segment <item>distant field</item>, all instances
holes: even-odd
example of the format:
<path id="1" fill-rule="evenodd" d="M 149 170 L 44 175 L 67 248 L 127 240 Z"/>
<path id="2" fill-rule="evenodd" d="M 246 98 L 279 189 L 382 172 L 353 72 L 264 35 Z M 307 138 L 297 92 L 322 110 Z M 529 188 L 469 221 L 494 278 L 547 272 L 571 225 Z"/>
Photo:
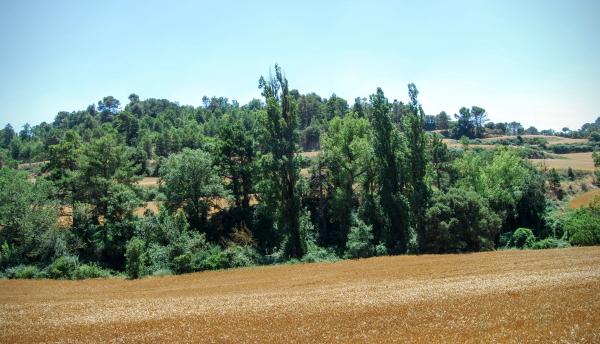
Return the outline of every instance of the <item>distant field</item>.
<path id="1" fill-rule="evenodd" d="M 591 201 L 596 197 L 600 197 L 600 189 L 595 189 L 589 191 L 570 200 L 569 204 L 569 208 L 574 209 L 583 207 L 588 206 Z"/>
<path id="2" fill-rule="evenodd" d="M 565 170 L 570 167 L 575 170 L 590 171 L 594 171 L 595 169 L 591 151 L 586 153 L 580 153 L 558 154 L 553 155 L 558 159 L 530 159 L 531 162 L 541 167 L 552 168 L 563 170 Z"/>
<path id="3" fill-rule="evenodd" d="M 537 135 L 521 135 L 521 137 L 526 138 L 542 138 L 547 140 L 549 145 L 564 144 L 583 144 L 589 141 L 586 139 L 578 139 L 562 137 L 557 136 Z M 498 140 L 515 138 L 517 136 L 499 136 L 497 137 L 482 139 L 482 141 L 493 141 Z"/>
<path id="4" fill-rule="evenodd" d="M 157 187 L 159 183 L 159 178 L 157 177 L 143 177 L 141 180 L 136 183 L 138 186 L 145 187 Z"/>
<path id="5" fill-rule="evenodd" d="M 566 342 L 599 343 L 600 337 L 600 247 L 534 251 L 503 251 L 471 254 L 386 257 L 328 263 L 263 267 L 199 273 L 131 281 L 116 279 L 76 281 L 36 280 L 0 280 L 0 343 L 29 342 L 230 342 L 391 342 L 395 341 L 424 343 L 439 342 L 475 343 L 508 342 Z"/>

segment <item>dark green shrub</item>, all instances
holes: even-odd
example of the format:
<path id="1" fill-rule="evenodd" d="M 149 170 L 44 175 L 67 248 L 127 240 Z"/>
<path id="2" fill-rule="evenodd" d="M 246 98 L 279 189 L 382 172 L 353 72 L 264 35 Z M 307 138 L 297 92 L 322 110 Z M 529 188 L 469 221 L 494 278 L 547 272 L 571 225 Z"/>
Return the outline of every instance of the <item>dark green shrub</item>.
<path id="1" fill-rule="evenodd" d="M 196 253 L 193 260 L 195 267 L 200 270 L 210 270 L 223 269 L 229 267 L 229 259 L 227 253 L 218 245 L 210 245 L 204 250 L 202 250 Z"/>
<path id="2" fill-rule="evenodd" d="M 569 216 L 565 224 L 565 230 L 567 238 L 572 245 L 581 246 L 600 245 L 600 209 L 587 208 L 577 210 L 571 214 Z"/>
<path id="3" fill-rule="evenodd" d="M 372 230 L 372 226 L 366 224 L 355 215 L 353 215 L 352 222 L 352 226 L 348 235 L 348 239 L 346 245 L 346 251 L 344 256 L 347 258 L 364 258 L 373 256 L 374 252 L 374 247 L 372 243 L 373 237 Z"/>
<path id="4" fill-rule="evenodd" d="M 321 262 L 328 261 L 335 261 L 339 260 L 339 258 L 332 249 L 323 248 L 315 244 L 313 245 L 309 245 L 308 249 L 304 256 L 302 257 L 301 261 L 307 263 Z"/>
<path id="5" fill-rule="evenodd" d="M 149 274 L 154 274 L 159 271 L 170 270 L 170 256 L 169 247 L 154 243 L 149 246 L 146 254 L 147 254 L 148 267 L 147 269 Z"/>
<path id="6" fill-rule="evenodd" d="M 378 256 L 386 256 L 388 255 L 388 251 L 386 246 L 384 242 L 381 242 L 375 246 L 375 255 Z"/>
<path id="7" fill-rule="evenodd" d="M 549 146 L 549 148 L 553 153 L 558 154 L 574 153 L 587 152 L 592 152 L 594 148 L 592 145 L 580 144 L 555 144 L 557 145 L 553 145 Z"/>
<path id="8" fill-rule="evenodd" d="M 5 274 L 6 277 L 12 279 L 30 279 L 41 278 L 45 277 L 41 270 L 35 266 L 29 265 L 19 265 L 17 266 L 6 269 Z"/>
<path id="9" fill-rule="evenodd" d="M 47 269 L 47 274 L 49 278 L 58 279 L 72 279 L 79 265 L 78 257 L 72 256 L 61 256 L 54 261 Z"/>
<path id="10" fill-rule="evenodd" d="M 145 259 L 145 251 L 144 253 L 145 244 L 142 240 L 137 238 L 133 238 L 127 243 L 126 250 L 126 273 L 128 278 L 133 279 L 139 278 L 144 275 L 145 265 L 144 263 Z"/>
<path id="11" fill-rule="evenodd" d="M 511 239 L 510 246 L 521 249 L 530 248 L 534 244 L 536 240 L 535 236 L 531 230 L 527 228 L 518 228 L 513 234 Z"/>
<path id="12" fill-rule="evenodd" d="M 74 272 L 73 277 L 75 279 L 82 280 L 80 279 L 101 278 L 105 278 L 110 276 L 110 272 L 94 264 L 83 264 L 78 266 Z"/>
<path id="13" fill-rule="evenodd" d="M 9 244 L 5 241 L 1 246 L 0 244 L 0 268 L 1 268 L 9 264 L 11 256 L 11 252 Z"/>
<path id="14" fill-rule="evenodd" d="M 256 265 L 260 258 L 258 252 L 254 248 L 250 246 L 230 245 L 225 249 L 225 253 L 228 258 L 228 263 L 229 267 L 243 267 L 252 266 Z"/>
<path id="15" fill-rule="evenodd" d="M 194 271 L 194 267 L 192 263 L 192 254 L 188 252 L 174 258 L 172 264 L 172 270 L 177 274 L 187 273 L 192 272 Z"/>
<path id="16" fill-rule="evenodd" d="M 431 205 L 427 210 L 425 216 L 425 230 L 419 239 L 422 253 L 452 253 L 490 250 L 494 248 L 494 238 L 501 227 L 501 218 L 489 208 L 487 201 L 478 193 L 458 188 L 452 188 L 445 192 L 436 192 L 431 199 Z"/>
<path id="17" fill-rule="evenodd" d="M 572 246 L 566 241 L 561 239 L 551 238 L 545 238 L 547 239 L 540 240 L 535 242 L 531 247 L 533 249 L 541 249 L 562 248 L 566 248 Z"/>

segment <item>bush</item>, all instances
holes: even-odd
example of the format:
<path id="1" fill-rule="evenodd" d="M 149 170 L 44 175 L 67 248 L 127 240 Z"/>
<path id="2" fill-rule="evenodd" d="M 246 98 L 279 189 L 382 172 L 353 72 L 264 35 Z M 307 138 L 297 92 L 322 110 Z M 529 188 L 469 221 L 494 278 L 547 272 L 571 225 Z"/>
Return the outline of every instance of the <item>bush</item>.
<path id="1" fill-rule="evenodd" d="M 79 280 L 83 279 L 98 278 L 105 278 L 111 275 L 109 271 L 105 270 L 98 266 L 94 264 L 82 264 L 77 267 L 73 274 L 73 278 Z"/>
<path id="2" fill-rule="evenodd" d="M 249 246 L 242 246 L 233 244 L 229 246 L 225 249 L 225 253 L 228 259 L 228 267 L 244 267 L 256 265 L 260 258 L 258 253 L 253 247 Z"/>
<path id="3" fill-rule="evenodd" d="M 582 209 L 578 209 L 569 216 L 565 224 L 565 234 L 572 245 L 583 246 L 597 245 L 600 244 L 600 209 L 594 208 L 584 208 Z"/>
<path id="4" fill-rule="evenodd" d="M 227 253 L 218 245 L 210 244 L 207 248 L 196 253 L 193 260 L 195 267 L 200 270 L 210 270 L 223 269 L 229 267 L 229 261 Z"/>
<path id="5" fill-rule="evenodd" d="M 6 277 L 12 279 L 29 279 L 42 278 L 46 276 L 35 266 L 29 265 L 20 265 L 6 269 L 5 274 Z"/>
<path id="6" fill-rule="evenodd" d="M 159 271 L 164 270 L 170 270 L 169 248 L 158 244 L 151 244 L 147 251 L 147 261 L 149 266 L 147 267 L 148 273 L 153 274 L 153 275 Z"/>
<path id="7" fill-rule="evenodd" d="M 143 276 L 145 267 L 144 260 L 145 260 L 144 247 L 145 246 L 144 241 L 138 238 L 133 238 L 127 243 L 126 252 L 126 273 L 127 277 L 131 279 L 135 279 Z"/>
<path id="8" fill-rule="evenodd" d="M 542 240 L 537 241 L 530 247 L 533 249 L 543 249 L 560 248 L 564 248 L 571 247 L 571 245 L 567 241 L 550 237 Z"/>
<path id="9" fill-rule="evenodd" d="M 9 244 L 5 241 L 1 246 L 0 244 L 0 268 L 1 268 L 9 264 L 11 255 L 11 252 Z"/>
<path id="10" fill-rule="evenodd" d="M 173 274 L 173 272 L 169 269 L 160 269 L 152 272 L 152 275 L 155 276 L 168 276 Z"/>
<path id="11" fill-rule="evenodd" d="M 332 249 L 323 248 L 315 244 L 309 246 L 306 253 L 302 258 L 301 261 L 307 263 L 311 263 L 329 261 L 335 261 L 339 260 L 339 258 Z"/>
<path id="12" fill-rule="evenodd" d="M 73 256 L 61 256 L 54 261 L 47 269 L 47 274 L 49 278 L 58 279 L 72 279 L 74 276 L 76 271 L 79 266 L 79 262 L 77 257 Z"/>
<path id="13" fill-rule="evenodd" d="M 346 258 L 364 258 L 372 256 L 374 252 L 374 247 L 372 243 L 373 237 L 371 225 L 367 225 L 354 214 L 352 220 L 353 223 L 348 236 L 345 255 Z"/>
<path id="14" fill-rule="evenodd" d="M 194 267 L 192 263 L 192 254 L 188 252 L 174 258 L 172 264 L 172 268 L 174 273 L 179 274 L 192 272 L 194 271 Z"/>
<path id="15" fill-rule="evenodd" d="M 594 148 L 592 145 L 580 144 L 555 144 L 557 145 L 553 145 L 549 146 L 549 148 L 553 153 L 558 154 L 574 153 L 587 152 L 592 152 Z"/>
<path id="16" fill-rule="evenodd" d="M 419 240 L 422 253 L 452 253 L 491 250 L 494 246 L 494 239 L 501 227 L 501 218 L 489 208 L 487 201 L 478 193 L 458 188 L 452 188 L 445 192 L 435 192 L 431 200 L 431 205 L 427 210 L 425 216 L 425 229 Z"/>
<path id="17" fill-rule="evenodd" d="M 517 248 L 523 249 L 532 247 L 536 240 L 535 236 L 531 230 L 527 228 L 518 228 L 513 234 L 510 242 L 510 246 Z"/>
<path id="18" fill-rule="evenodd" d="M 375 246 L 375 255 L 378 256 L 386 256 L 388 255 L 388 251 L 386 246 L 384 242 L 381 242 Z"/>

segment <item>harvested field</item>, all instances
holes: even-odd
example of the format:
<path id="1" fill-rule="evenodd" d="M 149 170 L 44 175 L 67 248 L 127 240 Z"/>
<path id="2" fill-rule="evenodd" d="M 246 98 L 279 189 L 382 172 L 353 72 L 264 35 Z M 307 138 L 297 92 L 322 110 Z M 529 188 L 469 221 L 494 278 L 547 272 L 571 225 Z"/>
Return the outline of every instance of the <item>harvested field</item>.
<path id="1" fill-rule="evenodd" d="M 143 187 L 158 187 L 159 185 L 159 178 L 157 177 L 144 177 L 136 183 L 138 186 Z"/>
<path id="2" fill-rule="evenodd" d="M 587 192 L 574 198 L 569 201 L 569 208 L 574 209 L 584 207 L 589 205 L 591 201 L 598 197 L 599 199 L 600 197 L 600 189 L 595 189 Z"/>
<path id="3" fill-rule="evenodd" d="M 310 151 L 306 152 L 302 152 L 298 154 L 300 155 L 307 158 L 314 158 L 318 157 L 321 151 Z"/>
<path id="4" fill-rule="evenodd" d="M 531 162 L 543 168 L 551 169 L 552 168 L 563 170 L 565 170 L 570 167 L 575 170 L 589 171 L 593 171 L 595 170 L 591 151 L 586 153 L 580 153 L 558 154 L 554 155 L 557 159 L 530 159 Z"/>
<path id="5" fill-rule="evenodd" d="M 457 140 L 445 138 L 441 140 L 443 141 L 442 142 L 446 143 L 448 147 L 457 148 L 462 148 L 465 146 Z M 495 148 L 495 145 L 483 144 L 469 144 L 468 147 L 471 148 L 476 148 L 491 149 Z"/>
<path id="6" fill-rule="evenodd" d="M 536 135 L 521 135 L 522 138 L 542 138 L 548 140 L 548 145 L 565 144 L 583 144 L 588 142 L 588 139 L 582 139 L 563 137 L 558 136 Z M 517 137 L 515 136 L 496 136 L 498 137 L 493 137 L 482 139 L 482 141 L 493 141 L 507 139 L 512 139 Z"/>
<path id="7" fill-rule="evenodd" d="M 129 281 L 116 279 L 77 281 L 22 280 L 0 280 L 0 342 L 201 342 L 533 342 L 566 342 L 599 343 L 600 337 L 600 247 L 534 251 L 504 251 L 471 254 L 386 257 L 330 263 L 250 268 Z"/>
<path id="8" fill-rule="evenodd" d="M 21 170 L 25 170 L 34 168 L 41 167 L 50 162 L 48 161 L 41 161 L 39 162 L 21 163 L 17 165 L 17 169 Z"/>

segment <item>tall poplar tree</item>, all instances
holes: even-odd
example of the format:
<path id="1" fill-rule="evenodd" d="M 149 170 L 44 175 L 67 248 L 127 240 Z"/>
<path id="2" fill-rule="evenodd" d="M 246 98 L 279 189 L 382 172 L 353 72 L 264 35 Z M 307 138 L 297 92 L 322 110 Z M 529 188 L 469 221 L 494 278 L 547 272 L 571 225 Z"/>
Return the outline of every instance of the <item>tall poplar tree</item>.
<path id="1" fill-rule="evenodd" d="M 277 221 L 288 237 L 286 251 L 291 257 L 300 258 L 304 255 L 299 226 L 299 218 L 301 205 L 299 193 L 297 186 L 299 180 L 300 160 L 296 154 L 299 140 L 297 131 L 298 125 L 298 111 L 296 101 L 290 93 L 287 80 L 284 76 L 279 66 L 275 64 L 275 76 L 268 79 L 261 77 L 258 83 L 266 102 L 266 115 L 264 119 L 262 141 L 264 153 L 263 164 L 268 169 L 266 176 L 270 183 L 272 193 L 276 195 L 276 201 L 272 198 L 277 210 Z"/>

